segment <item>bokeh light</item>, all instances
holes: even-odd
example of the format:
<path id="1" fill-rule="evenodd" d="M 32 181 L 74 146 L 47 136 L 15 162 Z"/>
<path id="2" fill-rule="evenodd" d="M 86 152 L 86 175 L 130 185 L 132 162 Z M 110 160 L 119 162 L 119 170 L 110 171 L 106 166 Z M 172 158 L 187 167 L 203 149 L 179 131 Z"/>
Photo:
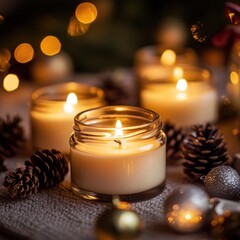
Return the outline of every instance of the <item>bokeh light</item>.
<path id="1" fill-rule="evenodd" d="M 97 9 L 95 5 L 91 3 L 87 2 L 83 2 L 85 3 L 80 3 L 77 7 L 75 11 L 75 15 L 78 21 L 84 24 L 89 24 L 93 22 L 96 19 L 97 15 Z"/>
<path id="2" fill-rule="evenodd" d="M 175 64 L 176 60 L 176 54 L 173 50 L 169 49 L 166 49 L 162 54 L 160 60 L 163 65 L 167 65 L 170 66 L 174 64 Z"/>
<path id="3" fill-rule="evenodd" d="M 11 58 L 11 54 L 9 50 L 4 48 L 2 49 L 0 49 L 0 72 L 3 72 L 9 69 L 10 65 L 10 63 L 9 62 Z"/>
<path id="4" fill-rule="evenodd" d="M 205 32 L 204 25 L 204 24 L 199 21 L 197 23 L 192 25 L 191 27 L 191 31 L 193 38 L 199 42 L 205 42 L 207 38 L 207 36 Z"/>
<path id="5" fill-rule="evenodd" d="M 18 88 L 19 84 L 19 79 L 17 75 L 13 74 L 10 74 L 6 75 L 6 76 L 3 81 L 3 87 L 6 91 L 10 92 L 16 90 Z"/>
<path id="6" fill-rule="evenodd" d="M 61 44 L 58 38 L 54 36 L 48 35 L 50 36 L 47 36 L 41 41 L 40 46 L 41 50 L 45 55 L 50 56 L 56 55 L 56 54 L 60 52 L 61 48 Z"/>
<path id="7" fill-rule="evenodd" d="M 238 84 L 239 80 L 239 77 L 237 72 L 233 71 L 230 73 L 230 82 L 231 80 L 232 84 L 236 84 L 234 85 Z"/>
<path id="8" fill-rule="evenodd" d="M 18 45 L 16 48 L 14 52 L 14 56 L 17 62 L 18 61 L 20 63 L 26 63 L 32 60 L 34 56 L 34 50 L 32 46 L 30 44 L 26 43 L 21 43 L 23 44 Z"/>
<path id="9" fill-rule="evenodd" d="M 78 36 L 80 36 L 84 34 L 88 31 L 89 27 L 89 24 L 85 24 L 78 21 L 74 15 L 70 20 L 68 27 L 68 34 L 73 37 Z"/>

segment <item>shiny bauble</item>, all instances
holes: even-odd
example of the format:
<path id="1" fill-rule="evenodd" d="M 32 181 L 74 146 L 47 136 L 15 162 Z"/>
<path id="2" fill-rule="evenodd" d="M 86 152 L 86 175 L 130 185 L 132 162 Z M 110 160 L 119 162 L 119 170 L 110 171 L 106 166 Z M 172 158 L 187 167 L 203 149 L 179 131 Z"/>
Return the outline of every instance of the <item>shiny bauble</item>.
<path id="1" fill-rule="evenodd" d="M 217 197 L 227 199 L 238 199 L 240 194 L 240 177 L 236 170 L 229 166 L 222 165 L 214 168 L 210 171 L 204 179 L 205 186 L 207 191 L 211 197 Z"/>
<path id="2" fill-rule="evenodd" d="M 116 208 L 111 208 L 113 209 L 108 209 L 104 211 L 102 215 L 99 216 L 96 223 L 96 234 L 97 240 L 133 240 L 138 238 L 143 227 L 143 224 L 141 220 L 139 215 L 134 211 L 129 209 L 128 210 Z"/>
<path id="3" fill-rule="evenodd" d="M 200 187 L 196 185 L 190 184 L 184 184 L 174 189 L 166 199 L 164 205 L 164 212 L 167 224 L 169 225 L 169 227 L 176 231 L 185 233 L 192 232 L 196 231 L 202 228 L 204 224 L 207 217 L 207 213 L 209 212 L 210 208 L 209 201 L 209 197 L 207 193 Z"/>

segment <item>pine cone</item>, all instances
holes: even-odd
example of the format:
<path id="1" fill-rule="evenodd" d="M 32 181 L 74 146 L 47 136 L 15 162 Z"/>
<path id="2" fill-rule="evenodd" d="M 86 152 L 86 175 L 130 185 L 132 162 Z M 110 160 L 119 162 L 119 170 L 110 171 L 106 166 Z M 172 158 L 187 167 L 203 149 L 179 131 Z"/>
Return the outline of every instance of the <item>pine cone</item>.
<path id="1" fill-rule="evenodd" d="M 8 189 L 8 191 L 11 195 L 11 197 L 25 198 L 38 191 L 39 184 L 38 177 L 35 175 L 32 167 L 26 167 L 25 169 L 21 168 L 18 168 L 14 171 L 9 171 L 6 175 L 3 185 Z"/>
<path id="2" fill-rule="evenodd" d="M 8 170 L 7 169 L 5 165 L 4 164 L 4 157 L 0 152 L 0 172 L 4 172 Z"/>
<path id="3" fill-rule="evenodd" d="M 30 156 L 30 160 L 25 161 L 25 165 L 33 167 L 39 179 L 41 189 L 45 189 L 50 188 L 55 186 L 63 180 L 68 171 L 68 166 L 67 161 L 63 155 L 58 151 L 54 149 L 50 150 L 37 151 L 34 155 Z"/>
<path id="4" fill-rule="evenodd" d="M 184 173 L 192 180 L 199 180 L 202 175 L 207 175 L 209 171 L 213 168 L 217 166 L 224 165 L 228 165 L 230 158 L 227 152 L 227 148 L 222 134 L 218 128 L 211 124 L 207 123 L 206 125 L 196 125 L 192 127 L 193 131 L 187 134 L 184 140 L 181 145 L 181 152 L 183 160 Z"/>
<path id="5" fill-rule="evenodd" d="M 25 169 L 16 169 L 15 172 L 11 171 L 7 174 L 4 181 L 4 185 L 12 197 L 17 197 L 24 198 L 29 196 L 33 193 L 35 193 L 40 190 L 50 188 L 55 186 L 61 182 L 64 178 L 68 171 L 68 166 L 66 158 L 58 150 L 52 149 L 51 151 L 49 150 L 38 151 L 31 155 L 30 160 L 25 160 Z"/>
<path id="6" fill-rule="evenodd" d="M 179 153 L 180 146 L 184 138 L 183 128 L 176 128 L 173 123 L 167 122 L 164 125 L 164 131 L 167 137 L 166 154 L 167 160 L 177 160 L 181 159 L 181 155 Z"/>
<path id="7" fill-rule="evenodd" d="M 15 154 L 20 146 L 21 143 L 25 140 L 24 135 L 24 131 L 22 127 L 20 125 L 21 119 L 19 116 L 15 116 L 11 119 L 9 115 L 7 115 L 5 120 L 0 118 L 0 153 L 1 153 L 6 156 L 11 156 Z"/>

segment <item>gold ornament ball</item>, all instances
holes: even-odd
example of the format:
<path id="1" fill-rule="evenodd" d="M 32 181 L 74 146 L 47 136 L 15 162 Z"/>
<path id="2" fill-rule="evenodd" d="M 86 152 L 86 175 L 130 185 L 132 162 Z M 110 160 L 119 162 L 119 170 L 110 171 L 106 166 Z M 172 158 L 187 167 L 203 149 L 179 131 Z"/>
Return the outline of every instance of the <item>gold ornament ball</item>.
<path id="1" fill-rule="evenodd" d="M 138 238 L 143 227 L 143 224 L 141 220 L 139 215 L 134 211 L 129 209 L 128 210 L 116 208 L 105 210 L 103 214 L 98 217 L 96 224 L 96 231 L 97 239 L 100 240 L 133 240 Z"/>
<path id="2" fill-rule="evenodd" d="M 183 184 L 174 190 L 167 198 L 164 205 L 164 210 L 165 214 L 166 222 L 172 229 L 178 232 L 188 233 L 196 231 L 202 228 L 205 222 L 209 209 L 209 198 L 207 193 L 199 187 L 195 185 L 189 184 Z"/>

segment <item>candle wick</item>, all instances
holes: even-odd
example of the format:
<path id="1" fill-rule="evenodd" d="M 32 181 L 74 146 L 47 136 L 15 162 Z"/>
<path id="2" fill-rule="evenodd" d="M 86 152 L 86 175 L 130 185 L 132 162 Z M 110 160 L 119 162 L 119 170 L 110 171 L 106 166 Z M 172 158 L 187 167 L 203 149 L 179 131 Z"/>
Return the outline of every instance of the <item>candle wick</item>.
<path id="1" fill-rule="evenodd" d="M 119 148 L 122 148 L 122 144 L 121 140 L 116 140 L 116 139 L 113 141 L 119 144 Z"/>

